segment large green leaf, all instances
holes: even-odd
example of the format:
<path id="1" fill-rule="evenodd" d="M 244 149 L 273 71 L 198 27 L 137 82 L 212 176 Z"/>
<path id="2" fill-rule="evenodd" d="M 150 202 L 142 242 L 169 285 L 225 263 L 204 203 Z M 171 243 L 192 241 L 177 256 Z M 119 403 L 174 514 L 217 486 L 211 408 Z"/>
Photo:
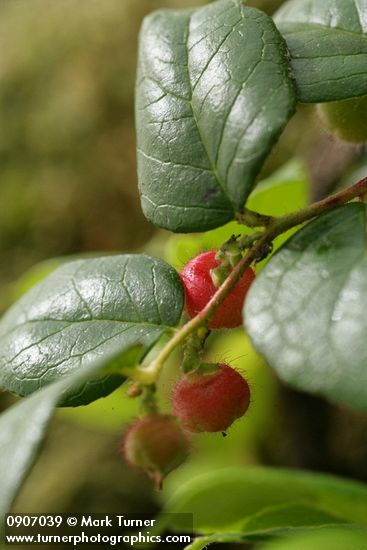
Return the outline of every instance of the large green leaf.
<path id="1" fill-rule="evenodd" d="M 70 372 L 80 365 L 86 365 L 98 358 L 102 362 L 110 349 L 120 345 L 122 350 L 139 343 L 145 353 L 168 328 L 176 325 L 180 318 L 183 306 L 183 289 L 177 273 L 163 261 L 146 255 L 123 255 L 81 260 L 68 263 L 60 267 L 34 287 L 11 307 L 0 323 L 0 385 L 7 389 L 20 395 L 26 395 Z M 110 375 L 88 382 L 65 401 L 66 405 L 78 405 L 87 403 L 109 393 L 124 380 L 118 375 Z"/>
<path id="2" fill-rule="evenodd" d="M 285 37 L 291 57 L 291 66 L 296 83 L 300 100 L 304 102 L 317 102 L 334 101 L 367 94 L 367 29 L 366 0 L 289 0 L 279 10 L 275 16 L 275 21 L 279 29 Z"/>
<path id="3" fill-rule="evenodd" d="M 120 344 L 115 343 L 103 359 L 98 359 L 40 390 L 29 397 L 22 400 L 0 416 L 0 470 L 2 474 L 0 478 L 0 534 L 4 526 L 3 522 L 5 513 L 9 512 L 11 505 L 36 457 L 55 408 L 71 391 L 97 375 L 102 368 L 117 359 L 127 366 L 131 366 L 135 364 L 141 354 L 139 347 L 122 349 Z"/>
<path id="4" fill-rule="evenodd" d="M 204 231 L 222 225 L 233 218 L 236 211 L 240 210 L 253 187 L 255 178 L 265 158 L 294 110 L 295 102 L 293 84 L 288 75 L 288 63 L 283 39 L 268 16 L 256 9 L 243 6 L 242 0 L 220 0 L 203 8 L 195 10 L 166 10 L 155 12 L 145 20 L 141 31 L 136 110 L 138 153 L 138 175 L 143 209 L 147 217 L 157 225 L 178 232 Z"/>
<path id="5" fill-rule="evenodd" d="M 318 393 L 360 409 L 367 409 L 367 257 L 366 234 L 366 205 L 355 203 L 334 210 L 309 223 L 288 241 L 268 262 L 250 290 L 245 303 L 246 327 L 256 348 L 285 381 L 303 390 Z"/>
<path id="6" fill-rule="evenodd" d="M 336 477 L 310 473 L 304 471 L 263 468 L 229 468 L 210 472 L 194 478 L 178 489 L 168 502 L 165 511 L 174 513 L 189 512 L 193 514 L 194 522 L 194 531 L 205 534 L 214 532 L 221 533 L 239 533 L 245 536 L 252 536 L 269 533 L 279 533 L 285 530 L 312 528 L 327 525 L 345 523 L 367 525 L 367 488 L 364 484 L 343 480 Z M 176 519 L 173 516 L 172 521 L 177 529 L 188 528 L 183 519 Z"/>

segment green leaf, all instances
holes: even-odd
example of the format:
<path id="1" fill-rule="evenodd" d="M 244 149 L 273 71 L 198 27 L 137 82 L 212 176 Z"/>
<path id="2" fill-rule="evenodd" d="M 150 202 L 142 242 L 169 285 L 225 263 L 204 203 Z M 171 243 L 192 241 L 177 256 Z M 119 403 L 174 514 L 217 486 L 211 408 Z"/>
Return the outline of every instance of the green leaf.
<path id="1" fill-rule="evenodd" d="M 365 550 L 367 531 L 359 528 L 349 526 L 347 527 L 326 527 L 313 531 L 295 535 L 290 530 L 290 533 L 285 530 L 284 535 L 288 538 L 277 539 L 261 546 L 256 545 L 256 550 L 361 550 Z M 274 538 L 265 536 L 257 538 L 249 536 L 242 536 L 238 534 L 229 535 L 231 534 L 214 533 L 213 535 L 205 536 L 196 538 L 190 545 L 186 547 L 186 550 L 203 550 L 211 544 L 218 543 L 242 543 L 246 542 L 253 543 L 263 539 Z"/>
<path id="2" fill-rule="evenodd" d="M 358 527 L 350 526 L 344 526 L 342 527 L 327 527 L 319 528 L 300 534 L 295 534 L 290 530 L 285 529 L 284 534 L 287 538 L 276 539 L 262 546 L 255 545 L 257 550 L 358 550 L 366 550 L 367 531 Z M 213 533 L 215 534 L 196 538 L 190 545 L 186 547 L 186 550 L 205 550 L 210 544 L 232 542 L 237 543 L 246 542 L 253 543 L 259 540 L 275 539 L 270 536 L 244 536 L 240 534 L 233 534 Z"/>
<path id="3" fill-rule="evenodd" d="M 339 524 L 345 521 L 337 517 L 331 510 L 327 512 L 317 508 L 314 504 L 310 505 L 292 503 L 278 506 L 270 506 L 263 509 L 259 513 L 255 514 L 246 521 L 243 526 L 248 533 L 270 532 L 279 532 L 285 529 L 313 528 L 328 525 Z"/>
<path id="4" fill-rule="evenodd" d="M 257 350 L 263 355 L 283 380 L 305 391 L 317 393 L 347 404 L 356 409 L 367 409 L 367 345 L 366 341 L 367 323 L 367 258 L 366 235 L 366 206 L 359 203 L 354 203 L 336 209 L 311 222 L 290 239 L 268 262 L 250 290 L 245 303 L 246 328 Z"/>
<path id="5" fill-rule="evenodd" d="M 185 547 L 185 550 L 203 550 L 211 544 L 216 543 L 239 543 L 244 541 L 244 537 L 240 535 L 236 534 L 232 535 L 228 535 L 220 533 L 216 533 L 208 536 L 201 537 L 197 537 L 189 546 Z"/>
<path id="6" fill-rule="evenodd" d="M 271 542 L 263 546 L 259 547 L 259 550 L 321 550 L 363 550 L 366 548 L 367 534 L 366 530 L 346 528 L 330 528 L 321 531 L 303 534 Z"/>
<path id="7" fill-rule="evenodd" d="M 300 101 L 307 102 L 322 102 L 339 100 L 367 94 L 367 21 L 365 0 L 289 0 L 279 9 L 274 18 L 278 28 L 286 39 L 291 58 L 291 65 L 297 88 Z"/>
<path id="8" fill-rule="evenodd" d="M 251 194 L 247 203 L 248 208 L 261 213 L 274 216 L 284 215 L 307 205 L 309 192 L 309 178 L 302 163 L 297 160 L 292 160 L 275 172 L 268 178 L 260 182 Z M 172 235 L 165 242 L 165 259 L 179 270 L 192 258 L 204 250 L 217 249 L 233 234 L 249 234 L 252 230 L 234 221 L 224 226 L 204 233 L 191 235 Z M 274 251 L 296 230 L 292 229 L 279 237 L 275 242 Z M 161 249 L 163 244 L 159 243 Z"/>
<path id="9" fill-rule="evenodd" d="M 0 479 L 0 535 L 3 528 L 4 515 L 8 512 L 25 478 L 36 458 L 55 408 L 73 390 L 99 374 L 100 370 L 118 358 L 126 365 L 134 365 L 141 354 L 140 347 L 122 349 L 121 345 L 115 342 L 114 347 L 105 355 L 103 360 L 100 358 L 77 370 L 58 381 L 36 392 L 31 396 L 22 400 L 2 414 L 0 418 L 0 470 L 3 474 Z"/>
<path id="10" fill-rule="evenodd" d="M 11 284 L 11 294 L 14 302 L 24 294 L 33 286 L 39 282 L 56 269 L 67 262 L 83 259 L 88 259 L 100 257 L 101 253 L 82 253 L 78 254 L 59 256 L 44 260 L 33 265 L 23 273 L 19 278 L 14 280 Z"/>
<path id="11" fill-rule="evenodd" d="M 204 550 L 210 544 L 214 542 L 220 542 L 215 539 L 213 540 L 211 536 L 206 536 L 208 537 L 199 537 L 195 539 L 194 540 L 191 544 L 185 547 L 185 550 Z"/>
<path id="12" fill-rule="evenodd" d="M 241 209 L 253 187 L 255 178 L 271 148 L 294 111 L 295 99 L 293 84 L 288 75 L 288 66 L 284 41 L 270 18 L 258 10 L 244 6 L 242 0 L 221 0 L 195 10 L 165 10 L 156 12 L 145 19 L 140 36 L 139 65 L 137 81 L 136 110 L 139 184 L 143 209 L 147 218 L 157 225 L 178 232 L 204 231 L 220 226 L 234 218 L 235 212 Z"/>
<path id="13" fill-rule="evenodd" d="M 87 365 L 98 358 L 102 363 L 109 350 L 117 345 L 123 350 L 140 343 L 145 354 L 162 334 L 179 322 L 183 307 L 183 289 L 177 273 L 163 261 L 146 255 L 121 255 L 74 261 L 63 265 L 35 286 L 10 308 L 0 323 L 0 384 L 6 389 L 20 395 L 26 395 L 72 371 L 80 365 Z M 110 393 L 124 379 L 119 375 L 109 375 L 87 383 L 75 393 L 67 398 L 64 405 L 78 405 L 87 403 Z"/>
<path id="14" fill-rule="evenodd" d="M 194 518 L 194 531 L 205 534 L 214 532 L 221 533 L 239 533 L 245 536 L 274 533 L 279 533 L 285 530 L 312 528 L 333 524 L 346 523 L 367 525 L 367 488 L 364 484 L 344 480 L 340 478 L 294 470 L 286 470 L 266 468 L 228 468 L 223 470 L 214 471 L 194 478 L 179 488 L 166 505 L 166 512 L 176 513 L 191 512 Z M 190 527 L 182 521 L 173 519 L 175 529 L 184 529 Z"/>

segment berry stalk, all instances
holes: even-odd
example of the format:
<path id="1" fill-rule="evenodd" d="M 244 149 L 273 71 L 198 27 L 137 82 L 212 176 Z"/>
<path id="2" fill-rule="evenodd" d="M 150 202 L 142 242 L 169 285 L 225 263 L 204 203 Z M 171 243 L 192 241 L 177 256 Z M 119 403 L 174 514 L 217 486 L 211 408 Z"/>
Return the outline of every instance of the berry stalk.
<path id="1" fill-rule="evenodd" d="M 162 367 L 173 351 L 187 339 L 193 332 L 206 325 L 222 303 L 241 278 L 250 265 L 258 259 L 264 257 L 264 251 L 268 250 L 275 238 L 295 226 L 300 225 L 324 213 L 348 202 L 367 193 L 367 176 L 350 187 L 293 213 L 272 219 L 270 223 L 252 245 L 244 257 L 234 268 L 203 309 L 194 317 L 179 329 L 161 350 L 154 360 L 147 366 L 142 365 L 137 369 L 135 377 L 144 384 L 150 384 L 155 382 Z"/>

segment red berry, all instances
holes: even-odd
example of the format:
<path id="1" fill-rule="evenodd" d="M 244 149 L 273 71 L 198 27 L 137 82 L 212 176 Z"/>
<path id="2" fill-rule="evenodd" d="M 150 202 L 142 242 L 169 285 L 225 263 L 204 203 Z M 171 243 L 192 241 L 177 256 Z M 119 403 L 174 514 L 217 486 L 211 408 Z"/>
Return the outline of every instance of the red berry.
<path id="1" fill-rule="evenodd" d="M 225 432 L 232 423 L 247 411 L 250 401 L 250 390 L 247 382 L 239 373 L 227 364 L 219 364 L 215 373 L 203 374 L 196 371 L 185 375 L 174 387 L 172 398 L 172 402 L 174 414 L 180 419 L 184 428 L 192 432 Z"/>
<path id="2" fill-rule="evenodd" d="M 124 437 L 122 451 L 125 457 L 130 464 L 141 468 L 155 481 L 157 487 L 161 488 L 164 477 L 170 472 L 179 466 L 187 457 L 189 453 L 189 441 L 175 418 L 169 415 L 152 414 L 139 419 L 130 426 Z"/>
<path id="3" fill-rule="evenodd" d="M 220 265 L 219 261 L 215 259 L 216 251 L 210 251 L 201 254 L 189 261 L 181 271 L 180 276 L 185 289 L 186 305 L 186 311 L 191 319 L 202 310 L 217 290 L 213 282 L 210 274 L 210 270 Z M 255 277 L 253 269 L 249 267 L 240 280 L 223 302 L 209 322 L 209 328 L 213 329 L 228 328 L 233 328 L 241 325 L 242 321 L 242 310 L 245 297 L 249 288 Z"/>

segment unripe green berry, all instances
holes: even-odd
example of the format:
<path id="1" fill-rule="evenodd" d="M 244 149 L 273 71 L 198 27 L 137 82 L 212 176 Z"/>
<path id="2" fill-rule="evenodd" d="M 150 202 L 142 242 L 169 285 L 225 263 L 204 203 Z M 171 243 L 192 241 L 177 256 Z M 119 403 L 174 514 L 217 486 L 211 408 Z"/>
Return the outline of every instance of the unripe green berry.
<path id="1" fill-rule="evenodd" d="M 187 437 L 174 417 L 169 415 L 156 414 L 152 414 L 139 419 L 130 426 L 125 435 L 123 440 L 122 451 L 126 459 L 131 465 L 143 469 L 154 481 L 157 488 L 161 488 L 163 480 L 167 474 L 179 466 L 188 457 L 190 449 L 190 445 Z"/>

